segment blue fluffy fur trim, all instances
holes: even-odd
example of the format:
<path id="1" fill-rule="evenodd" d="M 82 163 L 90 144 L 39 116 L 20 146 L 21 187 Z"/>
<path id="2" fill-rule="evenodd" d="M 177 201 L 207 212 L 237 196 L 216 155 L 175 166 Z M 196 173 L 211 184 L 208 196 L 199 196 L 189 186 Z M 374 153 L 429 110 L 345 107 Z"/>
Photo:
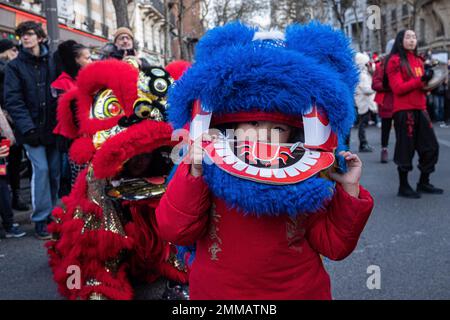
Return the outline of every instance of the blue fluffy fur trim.
<path id="1" fill-rule="evenodd" d="M 300 214 L 316 212 L 324 206 L 326 202 L 332 198 L 335 189 L 333 182 L 323 178 L 316 177 L 308 179 L 300 183 L 289 185 L 272 185 L 259 183 L 244 179 L 232 176 L 214 165 L 203 164 L 203 172 L 204 179 L 213 194 L 224 201 L 231 207 L 237 209 L 245 214 L 254 214 L 258 216 L 266 215 L 275 216 L 286 214 L 293 216 Z"/>
<path id="2" fill-rule="evenodd" d="M 358 80 L 358 70 L 353 62 L 354 53 L 349 45 L 349 40 L 339 31 L 334 30 L 329 26 L 314 23 L 306 25 L 293 25 L 287 28 L 285 46 L 259 46 L 257 41 L 252 41 L 256 29 L 237 23 L 231 23 L 223 27 L 213 29 L 204 36 L 196 47 L 196 63 L 174 84 L 169 93 L 169 119 L 175 128 L 182 128 L 191 118 L 192 102 L 197 99 L 201 100 L 205 109 L 219 115 L 223 114 L 256 109 L 269 112 L 279 112 L 299 117 L 310 108 L 313 99 L 326 111 L 333 130 L 341 140 L 347 135 L 353 123 L 355 115 L 353 98 L 354 90 Z"/>

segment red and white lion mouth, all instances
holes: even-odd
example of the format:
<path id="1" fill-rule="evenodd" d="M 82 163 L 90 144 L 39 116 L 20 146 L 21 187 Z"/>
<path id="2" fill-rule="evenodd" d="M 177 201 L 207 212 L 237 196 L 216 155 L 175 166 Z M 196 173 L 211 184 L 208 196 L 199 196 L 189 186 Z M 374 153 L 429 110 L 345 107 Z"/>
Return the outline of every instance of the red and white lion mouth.
<path id="1" fill-rule="evenodd" d="M 232 175 L 242 178 L 268 184 L 294 184 L 308 179 L 333 165 L 336 156 L 331 152 L 319 152 L 304 148 L 302 143 L 288 144 L 283 145 L 258 142 L 237 142 L 234 140 L 229 140 L 221 138 L 212 142 L 204 143 L 203 147 L 211 161 L 221 169 Z"/>

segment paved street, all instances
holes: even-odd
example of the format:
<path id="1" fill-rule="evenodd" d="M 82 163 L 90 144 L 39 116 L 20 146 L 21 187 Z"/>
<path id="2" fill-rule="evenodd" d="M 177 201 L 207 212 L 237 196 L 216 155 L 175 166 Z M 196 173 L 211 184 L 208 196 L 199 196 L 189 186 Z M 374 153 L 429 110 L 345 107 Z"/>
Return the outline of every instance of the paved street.
<path id="1" fill-rule="evenodd" d="M 340 262 L 326 261 L 326 266 L 331 274 L 334 299 L 450 299 L 450 129 L 436 127 L 436 132 L 440 141 L 440 159 L 436 173 L 432 177 L 432 183 L 445 189 L 445 194 L 440 196 L 426 195 L 417 200 L 406 200 L 396 196 L 398 179 L 396 169 L 392 162 L 383 165 L 379 161 L 379 141 L 380 129 L 371 126 L 368 130 L 369 141 L 375 148 L 375 153 L 361 154 L 364 165 L 363 184 L 375 197 L 375 209 L 355 251 L 350 257 Z M 43 243 L 33 238 L 32 225 L 27 222 L 27 215 L 20 214 L 19 219 L 28 233 L 25 238 L 14 240 L 0 239 L 0 299 L 61 299 L 52 280 Z M 380 267 L 381 275 L 381 289 L 369 290 L 366 285 L 366 280 L 370 276 L 366 271 L 369 265 L 376 265 Z M 137 291 L 137 298 L 156 299 L 162 294 L 163 281 L 151 286 L 140 286 Z M 356 132 L 352 134 L 352 150 L 357 150 Z M 418 172 L 416 168 L 410 180 L 414 186 L 418 178 Z M 393 154 L 393 132 L 391 138 L 390 159 Z"/>

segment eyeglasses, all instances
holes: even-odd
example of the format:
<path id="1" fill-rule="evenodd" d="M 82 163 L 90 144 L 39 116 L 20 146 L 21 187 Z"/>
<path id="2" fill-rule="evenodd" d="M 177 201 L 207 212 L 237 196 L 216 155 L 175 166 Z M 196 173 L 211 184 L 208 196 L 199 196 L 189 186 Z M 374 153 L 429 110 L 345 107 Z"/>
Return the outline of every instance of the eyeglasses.
<path id="1" fill-rule="evenodd" d="M 31 37 L 37 34 L 33 31 L 28 31 L 24 33 L 23 33 L 21 37 L 27 36 Z"/>
<path id="2" fill-rule="evenodd" d="M 131 37 L 130 37 L 127 35 L 124 35 L 120 36 L 116 39 L 121 41 L 126 40 L 130 40 L 131 42 Z"/>

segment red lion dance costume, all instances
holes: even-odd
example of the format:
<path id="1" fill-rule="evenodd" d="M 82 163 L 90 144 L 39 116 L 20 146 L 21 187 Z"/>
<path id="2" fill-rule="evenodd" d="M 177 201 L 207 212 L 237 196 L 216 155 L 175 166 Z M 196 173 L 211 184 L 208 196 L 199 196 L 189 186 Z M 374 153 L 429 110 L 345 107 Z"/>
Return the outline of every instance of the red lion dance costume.
<path id="1" fill-rule="evenodd" d="M 136 60 L 128 62 L 109 60 L 94 63 L 84 68 L 79 74 L 76 88 L 61 97 L 58 108 L 58 132 L 68 138 L 74 140 L 69 152 L 71 159 L 79 164 L 88 164 L 85 170 L 81 171 L 69 196 L 62 199 L 63 205 L 53 211 L 53 222 L 48 226 L 54 237 L 47 244 L 51 267 L 60 292 L 69 299 L 133 299 L 133 290 L 128 277 L 151 282 L 161 276 L 183 283 L 187 282 L 187 267 L 176 259 L 176 248 L 160 239 L 157 231 L 154 212 L 165 189 L 166 180 L 172 166 L 170 151 L 177 141 L 171 141 L 172 127 L 165 121 L 165 96 L 172 80 L 165 69 L 155 67 L 139 70 Z M 82 277 L 80 286 L 72 289 L 67 286 L 71 266 L 78 266 Z"/>

